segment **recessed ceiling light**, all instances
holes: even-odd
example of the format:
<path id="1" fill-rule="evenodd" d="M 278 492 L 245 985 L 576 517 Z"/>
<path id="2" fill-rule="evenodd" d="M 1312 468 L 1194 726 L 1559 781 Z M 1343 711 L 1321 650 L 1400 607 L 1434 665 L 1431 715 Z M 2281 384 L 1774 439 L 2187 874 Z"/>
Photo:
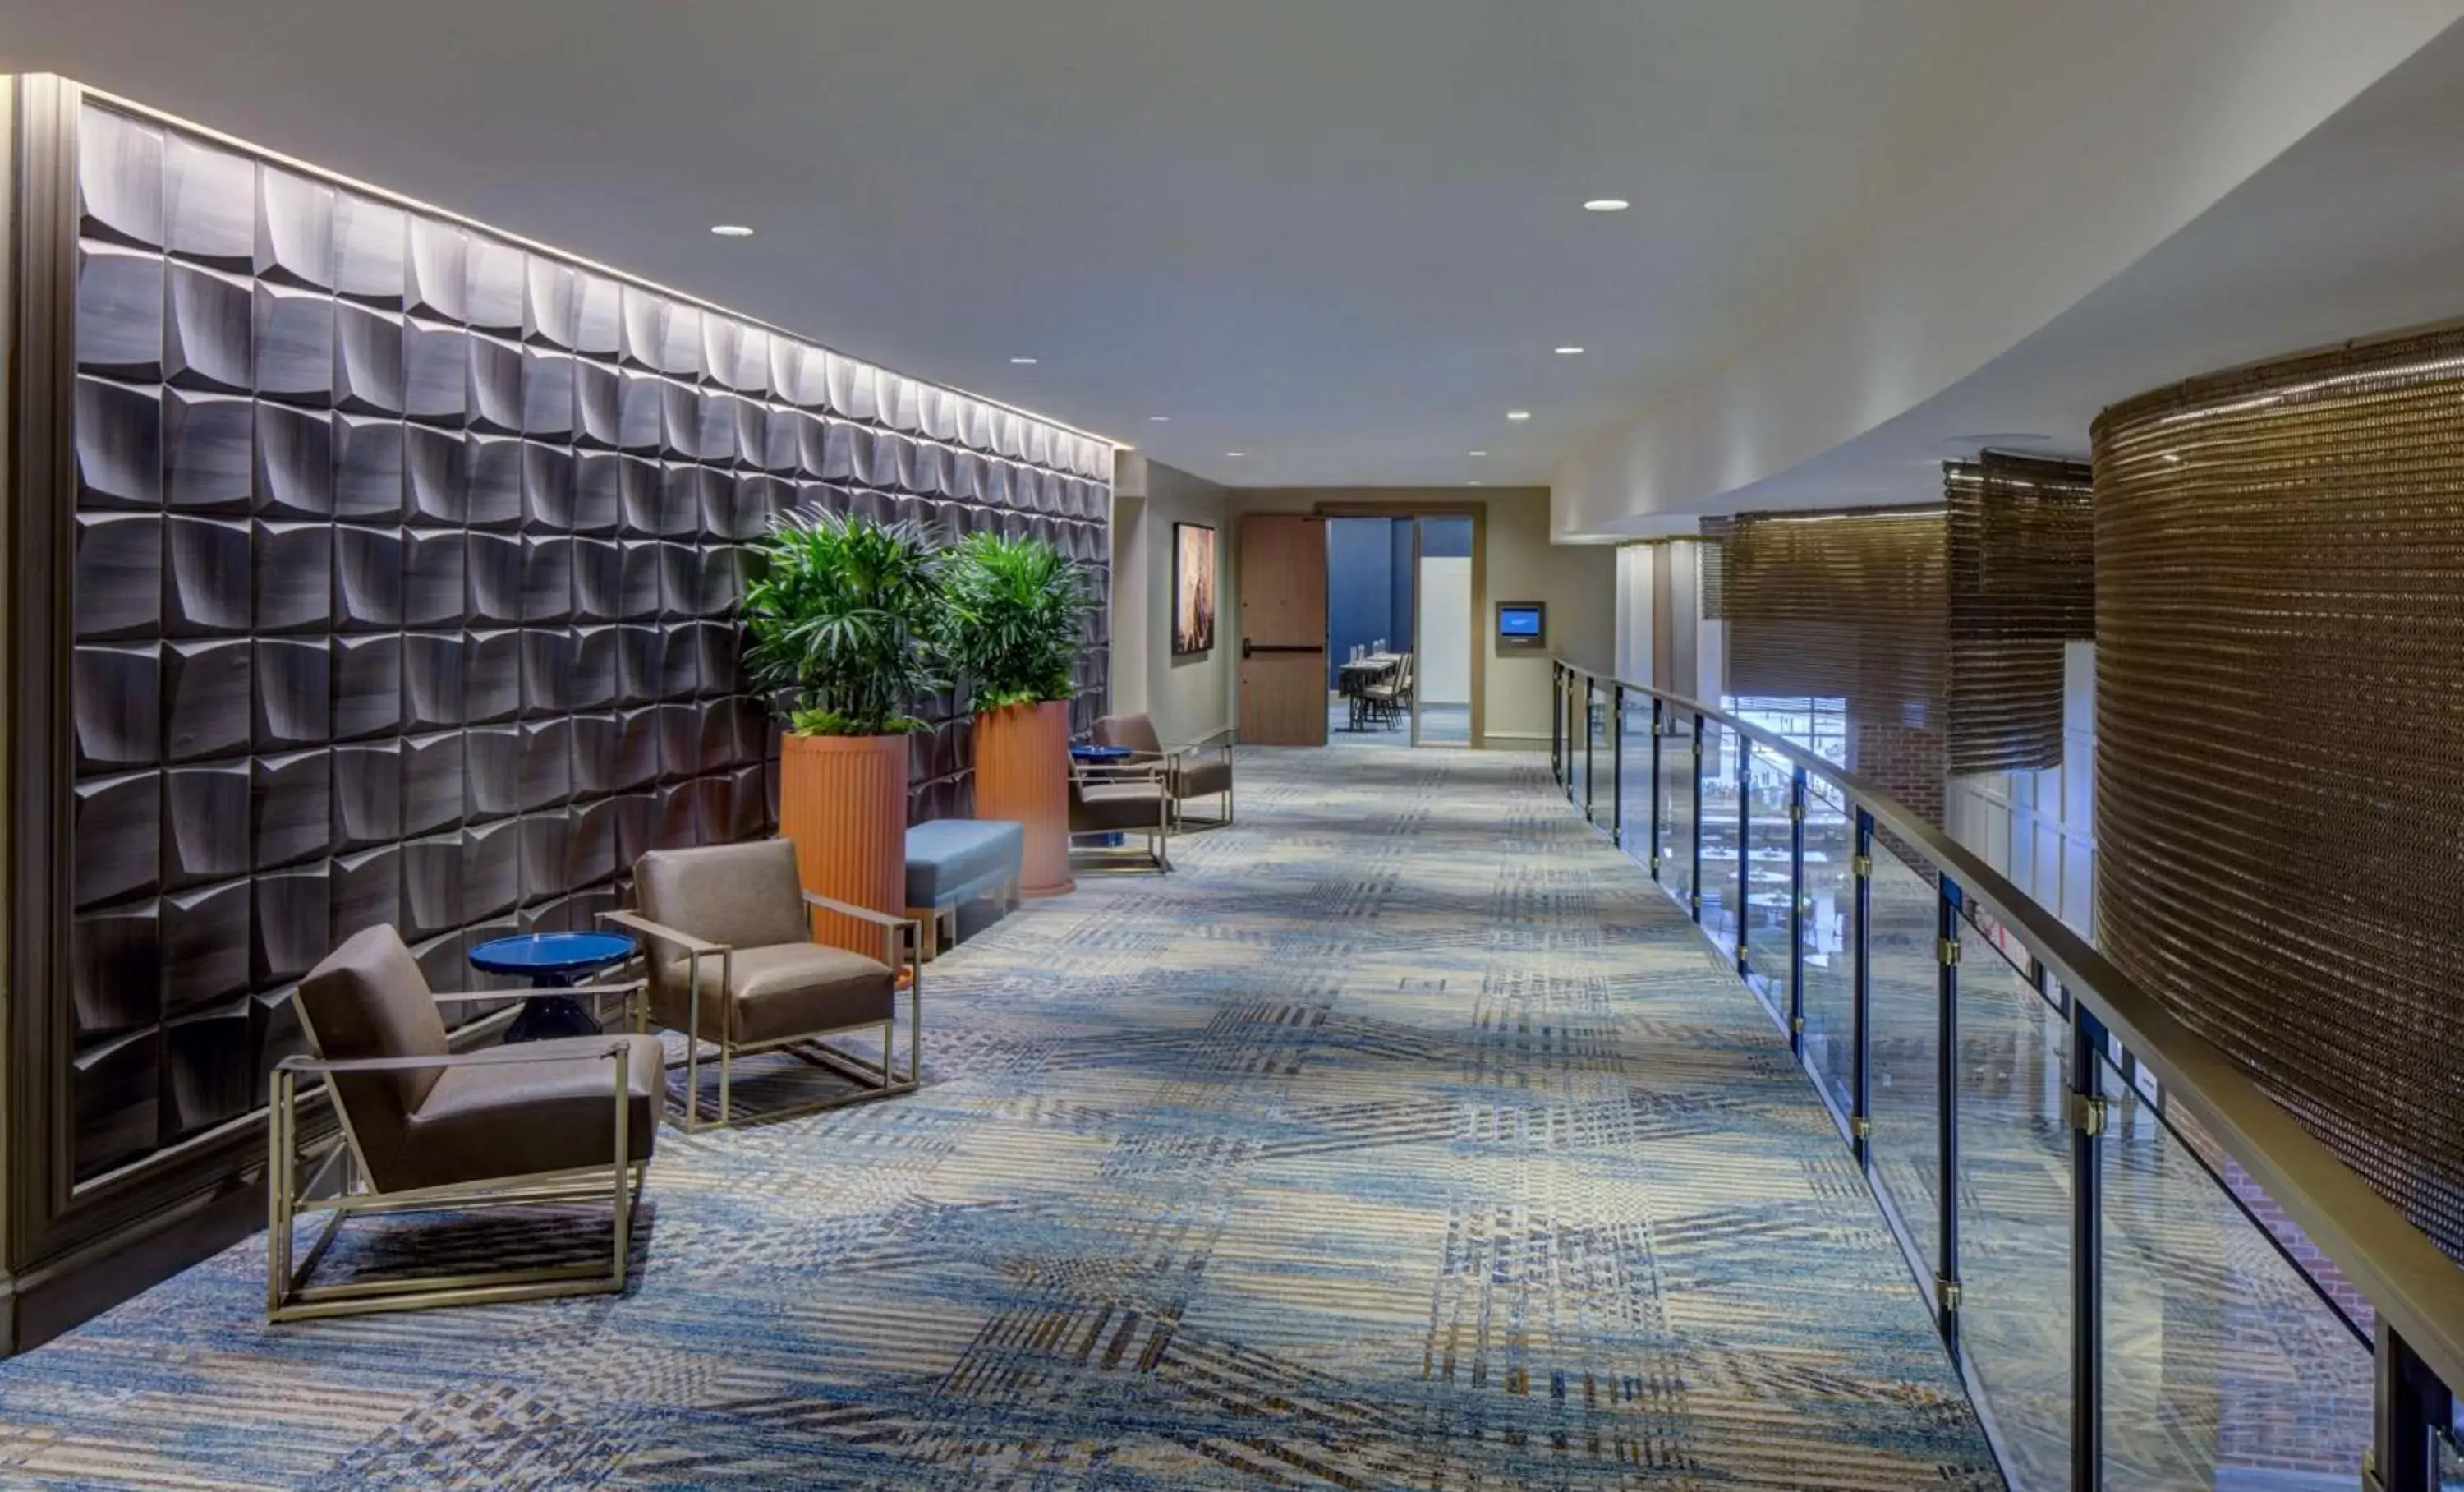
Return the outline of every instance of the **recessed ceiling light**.
<path id="1" fill-rule="evenodd" d="M 1476 479 L 1474 480 L 1466 481 L 1466 485 L 1477 486 L 1485 484 L 1481 481 Z"/>
<path id="2" fill-rule="evenodd" d="M 748 226 L 737 224 L 719 224 L 712 227 L 710 231 L 714 234 L 725 237 L 749 237 L 754 234 L 754 230 Z"/>
<path id="3" fill-rule="evenodd" d="M 1039 360 L 1032 356 L 1011 357 L 1009 361 L 1012 365 L 1021 366 L 1035 366 Z"/>
<path id="4" fill-rule="evenodd" d="M 1580 355 L 1586 350 L 1582 346 L 1574 345 L 1561 345 L 1552 349 L 1556 355 L 1567 356 Z"/>
<path id="5" fill-rule="evenodd" d="M 1586 201 L 1583 206 L 1586 211 L 1597 212 L 1613 212 L 1626 211 L 1631 205 L 1627 200 L 1611 197 L 1602 197 Z"/>
<path id="6" fill-rule="evenodd" d="M 1245 457 L 1247 453 L 1243 451 L 1227 451 L 1224 456 L 1229 458 L 1238 458 Z"/>
<path id="7" fill-rule="evenodd" d="M 1510 421 L 1528 421 L 1532 417 L 1529 411 L 1507 411 L 1506 416 Z"/>
<path id="8" fill-rule="evenodd" d="M 1169 422 L 1171 416 L 1158 414 L 1149 416 L 1151 422 L 1160 423 Z"/>
<path id="9" fill-rule="evenodd" d="M 1467 453 L 1468 457 L 1485 457 L 1488 453 L 1485 450 L 1472 450 Z"/>

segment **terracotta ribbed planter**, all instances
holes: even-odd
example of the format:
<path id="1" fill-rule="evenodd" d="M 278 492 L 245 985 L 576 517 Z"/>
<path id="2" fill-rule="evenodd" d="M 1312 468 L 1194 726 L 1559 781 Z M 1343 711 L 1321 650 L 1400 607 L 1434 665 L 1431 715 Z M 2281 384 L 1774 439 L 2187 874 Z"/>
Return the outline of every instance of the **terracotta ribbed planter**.
<path id="1" fill-rule="evenodd" d="M 780 834 L 795 843 L 801 880 L 809 891 L 893 915 L 903 915 L 905 851 L 910 743 L 906 736 L 837 737 L 788 735 L 781 736 Z M 818 911 L 814 915 L 815 941 L 882 959 L 885 948 L 884 929 L 843 915 Z"/>
<path id="2" fill-rule="evenodd" d="M 1060 895 L 1075 889 L 1068 859 L 1068 704 L 1063 701 L 1033 704 L 1019 704 L 979 714 L 974 724 L 975 808 L 977 818 L 1016 820 L 1025 827 L 1021 894 L 1031 898 Z"/>

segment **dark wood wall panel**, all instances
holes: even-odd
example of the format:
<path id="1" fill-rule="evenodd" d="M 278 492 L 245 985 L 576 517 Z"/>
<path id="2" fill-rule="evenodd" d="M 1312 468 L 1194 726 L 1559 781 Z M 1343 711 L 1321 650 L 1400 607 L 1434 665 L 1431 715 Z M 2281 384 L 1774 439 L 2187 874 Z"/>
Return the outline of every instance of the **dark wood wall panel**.
<path id="1" fill-rule="evenodd" d="M 650 847 L 760 835 L 775 824 L 775 725 L 740 681 L 737 627 L 748 542 L 788 508 L 820 507 L 918 522 L 943 535 L 987 530 L 1042 535 L 1101 574 L 1109 560 L 1110 446 L 391 199 L 380 198 L 119 105 L 88 102 L 74 112 L 74 542 L 65 647 L 32 665 L 67 673 L 70 817 L 59 1119 L 73 1179 L 94 1178 L 252 1113 L 272 1062 L 298 1043 L 289 987 L 341 937 L 376 922 L 398 924 L 438 988 L 468 988 L 470 945 L 514 930 L 577 927 L 625 897 L 630 860 Z M 918 819 L 969 811 L 968 727 L 955 697 L 939 698 L 914 745 L 912 813 Z M 1099 615 L 1081 660 L 1080 729 L 1102 710 L 1108 632 Z"/>

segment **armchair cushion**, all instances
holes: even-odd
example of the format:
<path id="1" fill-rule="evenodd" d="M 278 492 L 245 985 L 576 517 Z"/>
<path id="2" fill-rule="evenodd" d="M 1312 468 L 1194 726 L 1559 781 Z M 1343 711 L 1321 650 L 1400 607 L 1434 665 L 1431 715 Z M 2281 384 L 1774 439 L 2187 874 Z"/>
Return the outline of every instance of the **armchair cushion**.
<path id="1" fill-rule="evenodd" d="M 1184 762 L 1174 774 L 1173 785 L 1176 797 L 1201 797 L 1230 791 L 1233 781 L 1232 766 L 1228 761 L 1218 758 Z"/>
<path id="2" fill-rule="evenodd" d="M 1116 784 L 1094 783 L 1080 785 L 1073 782 L 1070 805 L 1070 833 L 1077 834 L 1107 832 L 1155 832 L 1164 815 L 1165 788 L 1158 782 L 1135 781 Z"/>
<path id="3" fill-rule="evenodd" d="M 747 843 L 646 853 L 636 861 L 635 880 L 643 914 L 656 922 L 712 943 L 742 947 L 810 942 L 813 934 L 802 899 L 794 844 L 786 839 L 773 839 Z"/>
<path id="4" fill-rule="evenodd" d="M 351 935 L 302 980 L 296 998 L 314 1055 L 331 1060 L 442 1056 L 449 1051 L 447 1034 L 433 994 L 415 959 L 392 925 L 379 924 Z M 380 1154 L 390 1157 L 399 1152 L 409 1119 L 440 1080 L 441 1068 L 429 1067 L 401 1072 L 337 1075 L 334 1087 L 380 1185 L 397 1185 L 382 1173 Z"/>
<path id="5" fill-rule="evenodd" d="M 805 942 L 737 949 L 731 959 L 732 989 L 719 991 L 721 959 L 706 955 L 700 958 L 705 1037 L 718 1035 L 717 1013 L 723 1005 L 732 1017 L 726 1031 L 734 1042 L 751 1044 L 891 1019 L 896 975 L 890 967 L 847 950 Z M 689 1027 L 691 971 L 686 959 L 668 961 L 658 1013 L 661 1023 L 681 1031 Z"/>
<path id="6" fill-rule="evenodd" d="M 1133 751 L 1150 755 L 1160 755 L 1163 749 L 1150 715 L 1142 713 L 1101 717 L 1094 724 L 1092 734 L 1097 745 L 1127 747 Z"/>
<path id="7" fill-rule="evenodd" d="M 627 1147 L 632 1161 L 648 1160 L 656 1135 L 664 1079 L 664 1050 L 654 1035 L 563 1038 L 525 1044 L 524 1055 L 542 1056 L 558 1048 L 572 1048 L 570 1059 L 439 1068 L 426 1100 L 411 1117 L 393 1174 L 376 1177 L 387 1191 L 608 1165 L 613 1151 L 613 1061 L 605 1055 L 615 1040 L 626 1043 L 628 1095 Z"/>

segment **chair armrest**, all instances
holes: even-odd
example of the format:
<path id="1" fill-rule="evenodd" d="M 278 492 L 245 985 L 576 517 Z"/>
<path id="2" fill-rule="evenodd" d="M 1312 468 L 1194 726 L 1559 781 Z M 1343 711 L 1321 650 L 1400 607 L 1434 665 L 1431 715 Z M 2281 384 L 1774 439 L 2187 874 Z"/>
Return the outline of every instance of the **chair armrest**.
<path id="1" fill-rule="evenodd" d="M 1145 762 L 1088 763 L 1073 764 L 1082 780 L 1096 782 L 1111 781 L 1128 782 L 1142 781 L 1160 781 L 1173 770 L 1174 763 L 1171 757 L 1160 757 Z"/>
<path id="2" fill-rule="evenodd" d="M 564 996 L 624 994 L 635 992 L 644 987 L 644 981 L 638 979 L 627 983 L 546 987 L 522 987 L 492 991 L 470 991 L 434 993 L 432 998 L 439 1006 L 454 1004 L 526 998 L 536 994 L 552 994 Z"/>
<path id="3" fill-rule="evenodd" d="M 598 913 L 601 922 L 628 928 L 654 942 L 671 945 L 695 956 L 732 952 L 730 946 L 700 939 L 677 929 L 649 920 L 634 913 L 619 911 Z"/>
<path id="4" fill-rule="evenodd" d="M 1175 748 L 1171 754 L 1185 755 L 1200 751 L 1228 750 L 1234 744 L 1237 727 L 1226 726 L 1186 743 Z"/>
<path id="5" fill-rule="evenodd" d="M 913 925 L 916 920 L 863 907 L 824 896 L 809 890 L 802 890 L 802 898 L 808 907 L 827 910 L 848 916 L 885 927 L 900 927 Z"/>
<path id="6" fill-rule="evenodd" d="M 509 1047 L 492 1047 L 473 1052 L 332 1060 L 300 1054 L 287 1057 L 277 1063 L 276 1071 L 313 1075 L 400 1072 L 460 1066 L 517 1065 L 574 1060 L 577 1054 L 565 1049 L 540 1051 L 527 1044 Z M 626 1042 L 612 1040 L 605 1050 L 590 1055 L 614 1060 L 625 1054 Z"/>

